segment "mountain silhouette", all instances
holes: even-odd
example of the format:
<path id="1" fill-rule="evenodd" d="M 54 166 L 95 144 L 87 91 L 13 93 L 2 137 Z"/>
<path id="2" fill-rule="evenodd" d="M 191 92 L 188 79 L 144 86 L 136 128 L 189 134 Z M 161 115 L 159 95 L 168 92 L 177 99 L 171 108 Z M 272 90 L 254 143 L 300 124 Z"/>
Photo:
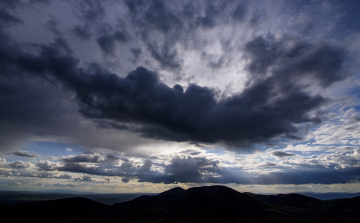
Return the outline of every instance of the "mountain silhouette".
<path id="1" fill-rule="evenodd" d="M 86 198 L 79 197 L 48 201 L 43 201 L 3 206 L 1 210 L 2 222 L 15 222 L 19 221 L 32 222 L 265 222 L 360 222 L 360 197 L 348 199 L 337 199 L 324 201 L 298 194 L 260 195 L 249 193 L 242 193 L 224 186 L 208 186 L 204 187 L 196 187 L 185 190 L 177 187 L 154 196 L 144 195 L 133 200 L 111 205 L 102 204 Z"/>

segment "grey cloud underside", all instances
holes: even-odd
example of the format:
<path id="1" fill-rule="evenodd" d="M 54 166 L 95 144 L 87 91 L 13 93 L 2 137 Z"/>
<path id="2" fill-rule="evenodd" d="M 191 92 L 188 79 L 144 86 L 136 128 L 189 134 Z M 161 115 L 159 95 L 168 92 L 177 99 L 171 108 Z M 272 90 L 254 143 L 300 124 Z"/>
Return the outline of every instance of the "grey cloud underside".
<path id="1" fill-rule="evenodd" d="M 297 41 L 295 45 L 290 43 L 294 40 L 285 38 L 280 40 L 275 40 L 273 36 L 269 35 L 265 37 L 258 37 L 247 43 L 245 47 L 245 50 L 250 58 L 250 62 L 247 67 L 255 81 L 259 78 L 263 78 L 264 74 L 273 74 L 274 81 L 281 82 L 281 87 L 290 88 L 294 86 L 295 82 L 303 81 L 305 77 L 310 79 L 321 87 L 325 88 L 337 81 L 343 80 L 346 76 L 345 70 L 341 69 L 346 58 L 345 51 L 338 47 L 327 44 L 318 43 L 314 44 L 304 41 Z M 297 87 L 305 87 L 300 85 Z"/>
<path id="2" fill-rule="evenodd" d="M 77 156 L 72 157 L 62 158 L 59 160 L 66 162 L 92 162 L 96 163 L 105 162 L 111 162 L 121 159 L 110 154 L 106 155 L 102 154 L 103 153 L 98 153 L 90 151 L 83 153 Z"/>
<path id="3" fill-rule="evenodd" d="M 0 8 L 0 28 L 2 28 L 6 26 L 9 26 L 21 23 L 23 23 L 24 22 L 20 19 L 12 15 L 4 8 Z"/>
<path id="4" fill-rule="evenodd" d="M 106 50 L 109 50 L 109 46 L 104 43 L 104 39 L 106 38 L 111 41 L 111 44 L 114 45 L 116 41 L 116 36 L 114 38 L 103 30 L 104 29 L 97 30 L 97 26 L 103 27 L 101 26 L 105 25 L 102 21 L 106 13 L 105 7 L 106 1 L 96 1 L 90 0 L 86 1 L 80 0 L 75 1 L 71 1 L 75 15 L 79 18 L 82 23 L 74 26 L 71 31 L 76 37 L 83 41 L 87 41 L 91 39 L 95 33 L 98 39 L 98 43 L 102 51 L 106 54 Z"/>
<path id="5" fill-rule="evenodd" d="M 81 67 L 81 61 L 75 57 L 65 39 L 59 37 L 54 42 L 47 45 L 32 45 L 34 53 L 26 52 L 6 34 L 1 32 L 0 60 L 3 91 L 12 91 L 15 87 L 8 84 L 17 76 L 33 78 L 40 82 L 44 80 L 75 93 L 76 98 L 79 102 L 81 114 L 96 121 L 98 127 L 113 128 L 138 132 L 145 137 L 173 141 L 186 141 L 216 143 L 223 142 L 229 145 L 248 146 L 253 143 L 263 142 L 280 135 L 298 140 L 296 124 L 307 122 L 320 123 L 321 119 L 320 115 L 311 117 L 307 114 L 329 101 L 319 95 L 312 95 L 303 89 L 315 85 L 325 88 L 336 82 L 347 78 L 342 66 L 346 60 L 346 52 L 340 48 L 327 43 L 300 41 L 288 37 L 277 39 L 271 35 L 255 37 L 242 47 L 248 62 L 246 68 L 249 78 L 247 86 L 242 93 L 218 100 L 218 96 L 213 89 L 192 84 L 185 89 L 178 84 L 171 88 L 160 81 L 157 74 L 141 67 L 129 73 L 126 78 L 121 78 L 95 63 Z M 172 47 L 177 42 L 182 40 L 182 35 L 196 29 L 209 29 L 221 23 L 218 16 L 222 13 L 228 14 L 230 21 L 243 22 L 247 13 L 246 4 L 236 4 L 208 1 L 204 2 L 205 6 L 190 2 L 184 5 L 180 3 L 179 11 L 172 10 L 162 1 L 125 1 L 131 17 L 151 55 L 158 61 L 164 69 L 180 69 L 182 61 L 177 55 L 177 50 Z M 89 39 L 92 31 L 87 29 L 92 22 L 104 26 L 97 37 L 97 41 L 104 54 L 109 55 L 114 54 L 115 44 L 128 42 L 128 35 L 125 29 L 117 30 L 100 22 L 104 16 L 104 4 L 96 1 L 78 1 L 74 3 L 77 16 L 84 22 L 83 27 L 78 26 L 78 33 Z M 217 68 L 225 65 L 223 57 L 215 59 L 208 55 L 210 67 Z M 164 33 L 166 41 L 154 41 L 148 35 L 151 30 Z M 142 54 L 141 48 L 131 48 L 135 63 Z M 19 109 L 20 105 L 10 105 L 9 111 Z M 51 29 L 56 33 L 56 24 L 49 23 Z M 1 21 L 6 22 L 12 16 L 4 18 L 0 17 Z M 174 35 L 175 30 L 181 35 Z M 305 82 L 310 78 L 312 83 Z"/>
<path id="6" fill-rule="evenodd" d="M 274 151 L 272 154 L 275 156 L 279 157 L 283 158 L 281 157 L 295 156 L 295 154 L 283 152 L 281 151 Z"/>
<path id="7" fill-rule="evenodd" d="M 117 31 L 111 34 L 105 34 L 97 38 L 97 42 L 100 47 L 102 51 L 105 55 L 114 55 L 114 51 L 115 49 L 116 43 L 123 43 L 127 42 L 128 38 L 126 33 L 121 31 Z"/>
<path id="8" fill-rule="evenodd" d="M 39 45 L 37 54 L 32 54 L 24 51 L 9 39 L 6 34 L 2 33 L 1 38 L 0 54 L 1 74 L 3 80 L 18 75 L 43 79 L 74 92 L 79 103 L 81 113 L 88 118 L 110 120 L 123 123 L 134 123 L 141 126 L 132 129 L 146 137 L 173 141 L 220 142 L 242 146 L 265 141 L 282 134 L 290 137 L 298 131 L 294 124 L 309 122 L 320 123 L 320 117 L 309 117 L 308 113 L 327 102 L 327 99 L 319 95 L 311 95 L 303 90 L 306 87 L 316 84 L 324 88 L 339 80 L 343 80 L 346 76 L 342 70 L 345 59 L 345 53 L 343 49 L 324 43 L 313 44 L 301 42 L 290 47 L 283 41 L 276 41 L 271 38 L 258 37 L 248 43 L 245 48 L 250 60 L 248 67 L 250 81 L 242 93 L 218 100 L 215 91 L 209 88 L 190 84 L 185 91 L 181 85 L 170 87 L 160 82 L 157 74 L 141 67 L 131 72 L 124 79 L 110 72 L 95 63 L 90 64 L 84 68 L 79 66 L 79 60 L 72 55 L 69 47 L 64 39 L 58 39 L 47 45 Z M 301 83 L 305 77 L 312 77 L 312 83 Z"/>
<path id="9" fill-rule="evenodd" d="M 176 73 L 180 72 L 185 64 L 181 53 L 182 49 L 199 49 L 206 44 L 203 39 L 197 37 L 197 32 L 208 31 L 213 29 L 218 26 L 227 25 L 232 22 L 236 23 L 240 23 L 246 20 L 245 17 L 247 9 L 245 4 L 232 1 L 181 1 L 175 2 L 157 0 L 145 1 L 131 1 L 125 0 L 124 2 L 128 9 L 130 18 L 135 30 L 139 33 L 139 38 L 145 46 L 151 57 L 159 64 L 162 69 Z M 211 69 L 217 69 L 225 65 L 231 58 L 227 57 L 229 51 L 223 43 L 225 50 L 221 56 L 216 55 L 219 58 L 214 59 L 214 55 L 209 55 L 201 58 Z"/>
<path id="10" fill-rule="evenodd" d="M 9 154 L 11 154 L 16 156 L 29 157 L 40 157 L 41 155 L 39 154 L 26 152 L 24 151 L 14 151 Z"/>
<path id="11" fill-rule="evenodd" d="M 106 12 L 104 6 L 105 3 L 101 1 L 91 0 L 84 1 L 80 0 L 72 1 L 72 3 L 75 9 L 75 11 L 78 16 L 79 17 L 85 21 L 91 21 L 93 22 L 98 20 L 104 17 Z"/>
<path id="12" fill-rule="evenodd" d="M 3 0 L 0 2 L 0 6 L 6 8 L 12 9 L 12 10 L 17 8 L 23 6 L 34 4 L 48 4 L 49 2 L 49 0 L 31 0 L 27 1 L 17 0 Z"/>

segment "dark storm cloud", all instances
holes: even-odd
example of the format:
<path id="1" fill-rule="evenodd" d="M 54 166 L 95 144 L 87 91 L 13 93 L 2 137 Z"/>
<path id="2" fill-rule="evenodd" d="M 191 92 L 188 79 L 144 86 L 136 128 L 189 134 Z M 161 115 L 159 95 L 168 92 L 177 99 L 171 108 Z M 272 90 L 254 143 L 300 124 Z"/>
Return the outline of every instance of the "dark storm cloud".
<path id="1" fill-rule="evenodd" d="M 317 84 L 324 88 L 346 77 L 342 69 L 345 58 L 345 50 L 325 43 L 310 43 L 285 39 L 278 40 L 271 36 L 255 38 L 246 44 L 245 49 L 249 62 L 247 67 L 251 81 L 242 93 L 217 101 L 214 90 L 193 84 L 184 89 L 179 85 L 169 87 L 159 81 L 157 74 L 140 67 L 123 78 L 111 73 L 94 63 L 85 68 L 80 68 L 78 59 L 71 54 L 71 50 L 64 39 L 58 38 L 50 45 L 39 45 L 37 55 L 24 52 L 3 33 L 0 37 L 2 41 L 0 48 L 0 63 L 3 69 L 0 75 L 32 74 L 73 91 L 81 106 L 80 112 L 88 118 L 110 120 L 117 122 L 141 124 L 132 131 L 140 132 L 144 137 L 177 141 L 210 142 L 208 143 L 224 142 L 230 145 L 247 146 L 253 143 L 264 142 L 276 136 L 282 135 L 294 139 L 297 129 L 294 124 L 309 122 L 320 123 L 320 117 L 310 117 L 306 114 L 324 104 L 327 100 L 319 95 L 311 95 L 302 90 L 311 84 L 301 82 L 309 77 Z M 152 27 L 168 33 L 171 27 L 181 27 L 173 15 L 163 14 L 164 3 L 159 0 L 148 3 L 143 3 L 134 6 L 127 1 L 131 13 L 142 11 L 133 18 L 139 23 L 147 16 Z M 173 69 L 180 69 L 182 63 L 177 61 L 177 51 L 165 45 L 155 46 L 149 42 L 148 46 L 153 57 L 166 67 Z M 116 30 L 98 38 L 98 42 L 105 54 L 112 54 L 116 40 L 122 42 L 127 40 L 125 34 Z M 206 10 L 213 16 L 224 9 L 222 5 L 209 5 Z M 90 19 L 98 17 L 91 11 L 85 11 L 84 18 Z M 101 12 L 100 3 L 80 3 L 89 4 Z M 57 25 L 51 22 L 53 29 Z M 169 17 L 174 19 L 163 19 Z"/>
<path id="2" fill-rule="evenodd" d="M 170 165 L 166 166 L 165 171 L 171 175 L 170 179 L 171 179 L 172 183 L 177 182 L 187 183 L 190 182 L 200 183 L 205 182 L 203 178 L 205 173 L 209 173 L 213 174 L 218 172 L 220 168 L 216 167 L 218 163 L 219 165 L 219 161 L 213 160 L 209 160 L 205 158 L 191 158 L 189 157 L 184 159 L 176 158 L 172 159 Z"/>
<path id="3" fill-rule="evenodd" d="M 133 57 L 134 58 L 129 58 L 130 61 L 134 64 L 135 64 L 139 61 L 141 56 L 143 53 L 142 49 L 140 48 L 131 48 L 130 51 Z"/>
<path id="4" fill-rule="evenodd" d="M 111 162 L 121 159 L 110 154 L 105 154 L 92 151 L 88 151 L 81 154 L 71 157 L 62 158 L 58 159 L 65 162 L 91 162 L 95 163 L 106 162 Z"/>
<path id="5" fill-rule="evenodd" d="M 0 146 L 1 150 L 13 149 L 15 144 L 16 145 L 26 140 L 35 135 L 43 133 L 40 129 L 41 126 L 53 125 L 54 127 L 57 121 L 53 119 L 53 115 L 61 115 L 57 112 L 54 113 L 54 99 L 53 94 L 48 92 L 44 86 L 36 81 L 32 80 L 11 77 L 9 73 L 9 76 L 3 77 L 0 78 L 0 107 L 2 108 L 0 111 L 0 120 L 2 127 L 0 130 Z M 2 70 L 0 76 L 4 74 L 5 70 Z M 0 65 L 3 69 L 5 66 Z M 48 129 L 50 134 L 50 129 Z"/>
<path id="6" fill-rule="evenodd" d="M 206 1 L 205 12 L 204 16 L 200 15 L 197 15 L 196 20 L 195 20 L 200 26 L 201 27 L 205 29 L 210 29 L 215 27 L 217 18 L 226 8 L 229 4 L 229 1 L 217 1 L 219 2 L 213 1 Z"/>
<path id="7" fill-rule="evenodd" d="M 101 21 L 102 21 L 106 14 L 105 6 L 106 2 L 105 1 L 87 0 L 79 0 L 75 1 L 70 1 L 73 6 L 75 15 L 83 22 L 80 24 L 74 25 L 73 29 L 70 32 L 83 41 L 87 41 L 91 39 L 93 35 L 97 32 L 97 27 L 100 27 L 99 31 L 103 25 Z M 100 31 L 100 36 L 105 34 Z M 110 40 L 114 41 L 113 38 L 108 37 Z M 104 40 L 104 36 L 100 41 L 101 42 Z M 101 46 L 99 42 L 100 48 Z"/>
<path id="8" fill-rule="evenodd" d="M 198 47 L 204 43 L 197 44 L 195 40 L 196 30 L 202 29 L 207 30 L 214 28 L 217 24 L 218 20 L 227 21 L 221 17 L 227 16 L 227 11 L 232 7 L 233 3 L 229 1 L 212 1 L 194 2 L 190 1 L 185 4 L 178 2 L 176 8 L 169 2 L 160 0 L 142 1 L 131 1 L 125 0 L 125 3 L 129 10 L 131 21 L 138 32 L 140 37 L 144 43 L 153 59 L 157 61 L 161 68 L 169 71 L 178 72 L 182 69 L 183 63 L 183 59 L 179 52 L 180 51 L 177 47 L 177 43 L 186 48 Z M 215 67 L 219 67 L 224 63 L 220 58 L 217 62 L 213 61 L 209 65 Z"/>
<path id="9" fill-rule="evenodd" d="M 160 46 L 157 45 L 153 43 L 148 43 L 147 46 L 148 46 L 148 50 L 153 58 L 160 64 L 161 68 L 165 69 L 166 70 L 173 70 L 173 71 L 181 69 L 183 61 L 178 56 L 178 52 L 177 50 L 170 47 L 171 43 L 165 43 L 164 45 Z"/>
<path id="10" fill-rule="evenodd" d="M 26 6 L 34 4 L 48 4 L 49 2 L 49 0 L 31 0 L 28 2 L 20 0 L 1 0 L 0 3 L 0 7 L 6 8 L 12 10 L 16 9 L 22 6 Z"/>
<path id="11" fill-rule="evenodd" d="M 12 9 L 17 7 L 17 6 L 21 4 L 21 0 L 3 0 L 0 2 L 0 6 L 7 7 Z"/>
<path id="12" fill-rule="evenodd" d="M 100 1 L 92 0 L 76 0 L 78 1 L 73 1 L 72 3 L 75 7 L 77 15 L 81 18 L 86 21 L 96 21 L 103 18 L 104 17 L 106 12 L 104 6 L 104 2 Z"/>
<path id="13" fill-rule="evenodd" d="M 259 167 L 264 168 L 269 168 L 277 166 L 277 164 L 276 163 L 266 162 L 265 164 L 259 165 Z"/>
<path id="14" fill-rule="evenodd" d="M 0 48 L 1 53 L 0 57 L 2 58 L 0 64 L 1 69 L 0 74 L 0 120 L 1 124 L 0 133 L 0 150 L 18 149 L 24 142 L 29 141 L 35 138 L 46 136 L 55 136 L 63 135 L 63 133 L 69 131 L 69 124 L 77 125 L 75 120 L 70 121 L 65 116 L 69 117 L 69 114 L 77 114 L 76 105 L 70 104 L 66 101 L 67 93 L 58 88 L 54 88 L 54 80 L 46 79 L 50 82 L 44 81 L 44 77 L 37 78 L 32 75 L 21 75 L 22 71 L 15 67 L 11 67 L 4 59 L 14 53 L 14 56 L 22 50 L 11 44 L 9 39 L 5 34 L 0 32 L 0 37 L 1 41 Z M 56 40 L 54 46 L 61 48 L 65 52 L 70 52 L 62 40 Z M 7 48 L 6 44 L 10 44 Z"/>
<path id="15" fill-rule="evenodd" d="M 236 6 L 236 7 L 234 11 L 232 13 L 232 19 L 236 21 L 243 21 L 245 17 L 246 10 L 246 6 L 244 4 L 240 3 Z"/>
<path id="16" fill-rule="evenodd" d="M 167 9 L 165 4 L 163 1 L 159 0 L 144 1 L 140 1 L 124 0 L 125 3 L 129 9 L 135 23 L 139 26 L 149 29 L 153 29 L 161 31 L 166 33 L 167 32 L 181 28 L 182 24 L 180 20 L 174 13 Z"/>
<path id="17" fill-rule="evenodd" d="M 76 35 L 75 36 L 79 37 L 82 40 L 90 40 L 92 36 L 92 32 L 89 25 L 87 24 L 83 24 L 85 25 L 77 25 L 72 29 L 72 33 Z"/>
<path id="18" fill-rule="evenodd" d="M 351 114 L 350 120 L 356 122 L 360 122 L 360 115 L 358 114 L 353 114 L 352 116 Z"/>
<path id="19" fill-rule="evenodd" d="M 306 112 L 310 111 L 323 103 L 325 99 L 319 96 L 312 97 L 295 88 L 287 92 L 288 96 L 284 96 L 278 100 L 274 100 L 270 105 L 269 100 L 277 96 L 280 92 L 272 92 L 276 86 L 271 86 L 276 84 L 274 80 L 269 79 L 255 84 L 247 89 L 241 94 L 219 102 L 215 101 L 215 93 L 210 89 L 191 84 L 185 92 L 179 87 L 170 88 L 159 82 L 155 74 L 143 68 L 139 68 L 131 73 L 123 81 L 129 81 L 129 91 L 119 98 L 111 98 L 109 106 L 105 106 L 104 101 L 97 100 L 101 103 L 90 102 L 91 106 L 83 107 L 82 113 L 89 117 L 110 118 L 122 121 L 138 120 L 143 123 L 154 125 L 161 129 L 143 127 L 140 131 L 147 137 L 164 138 L 177 141 L 189 140 L 209 142 L 242 140 L 252 142 L 263 141 L 278 134 L 296 132 L 296 128 L 291 124 L 311 121 L 315 122 L 319 120 L 306 117 Z M 128 85 L 121 81 L 117 84 Z M 296 105 L 302 105 L 294 111 Z M 165 131 L 170 131 L 168 135 Z M 115 103 L 116 107 L 111 106 Z"/>
<path id="20" fill-rule="evenodd" d="M 157 74 L 141 67 L 131 72 L 124 79 L 111 73 L 94 63 L 85 68 L 80 68 L 78 59 L 71 55 L 64 40 L 58 39 L 50 45 L 41 45 L 36 56 L 32 54 L 23 52 L 3 36 L 4 41 L 0 47 L 0 62 L 3 68 L 1 75 L 7 75 L 17 73 L 32 74 L 59 84 L 75 93 L 81 107 L 80 112 L 88 118 L 111 120 L 120 122 L 141 124 L 134 131 L 142 133 L 144 137 L 177 141 L 207 142 L 211 143 L 220 142 L 238 146 L 248 146 L 253 143 L 264 142 L 276 136 L 282 135 L 294 138 L 297 131 L 295 124 L 310 122 L 317 123 L 321 121 L 320 117 L 309 117 L 308 112 L 312 111 L 328 101 L 320 95 L 313 95 L 301 90 L 315 83 L 324 88 L 346 77 L 342 69 L 345 58 L 343 49 L 324 43 L 313 44 L 300 42 L 289 46 L 287 41 L 277 41 L 271 37 L 258 37 L 249 42 L 245 47 L 249 60 L 248 69 L 252 79 L 242 93 L 217 101 L 214 90 L 194 84 L 189 85 L 185 91 L 180 85 L 170 87 L 160 82 Z M 302 82 L 304 77 L 311 77 L 312 83 Z"/>
<path id="21" fill-rule="evenodd" d="M 180 152 L 182 153 L 195 156 L 201 154 L 201 152 L 199 151 L 191 150 L 188 150 Z"/>
<path id="22" fill-rule="evenodd" d="M 4 8 L 0 8 L 0 28 L 7 26 L 15 25 L 16 24 L 22 23 L 24 22 L 20 19 L 12 15 Z"/>
<path id="23" fill-rule="evenodd" d="M 291 43 L 294 39 L 286 39 L 276 40 L 273 36 L 269 35 L 265 37 L 258 37 L 247 43 L 245 47 L 245 50 L 250 57 L 251 61 L 248 65 L 248 69 L 255 80 L 264 76 L 264 74 L 272 74 L 275 79 L 279 82 L 282 87 L 290 87 L 295 82 L 302 81 L 306 77 L 320 86 L 325 88 L 337 81 L 343 80 L 347 76 L 342 66 L 346 57 L 344 49 L 332 45 L 319 43 L 313 44 L 302 41 L 296 41 L 296 43 Z"/>
<path id="24" fill-rule="evenodd" d="M 295 154 L 283 152 L 281 151 L 276 151 L 272 152 L 273 155 L 278 157 L 282 158 L 282 157 L 295 156 Z"/>
<path id="25" fill-rule="evenodd" d="M 114 54 L 116 47 L 116 43 L 126 43 L 128 39 L 127 35 L 125 32 L 119 31 L 117 31 L 110 35 L 107 35 L 105 34 L 97 38 L 97 40 L 96 40 L 102 51 L 105 55 L 114 55 Z"/>
<path id="26" fill-rule="evenodd" d="M 138 60 L 142 53 L 143 53 L 141 49 L 142 48 L 131 48 L 130 51 L 136 60 Z"/>
<path id="27" fill-rule="evenodd" d="M 150 160 L 145 160 L 143 164 L 137 171 L 137 172 L 139 175 L 143 175 L 148 173 L 151 172 L 151 167 L 153 166 L 153 162 Z"/>
<path id="28" fill-rule="evenodd" d="M 16 155 L 15 156 L 30 157 L 30 158 L 35 157 L 41 157 L 41 155 L 39 154 L 30 153 L 25 151 L 23 151 L 17 150 L 19 151 L 14 151 L 8 154 Z"/>
<path id="29" fill-rule="evenodd" d="M 205 183 L 207 182 L 206 178 L 213 175 L 221 172 L 221 168 L 217 166 L 220 162 L 216 160 L 210 160 L 203 157 L 201 158 L 194 158 L 190 157 L 184 158 L 177 158 L 172 159 L 169 165 L 164 165 L 165 173 L 161 173 L 153 171 L 149 171 L 145 174 L 139 174 L 133 178 L 138 179 L 138 183 L 139 182 L 166 183 L 164 184 L 179 183 Z"/>
<path id="30" fill-rule="evenodd" d="M 195 146 L 196 147 L 201 148 L 205 148 L 209 146 L 204 145 L 194 142 L 190 142 L 190 144 Z"/>
<path id="31" fill-rule="evenodd" d="M 58 28 L 59 22 L 55 20 L 49 20 L 48 22 L 47 20 L 46 27 L 47 29 L 48 27 L 49 31 L 50 31 L 56 36 L 61 36 L 62 34 L 62 33 Z"/>
<path id="32" fill-rule="evenodd" d="M 51 2 L 48 0 L 30 0 L 30 3 L 37 3 L 48 4 Z"/>
<path id="33" fill-rule="evenodd" d="M 129 182 L 131 179 L 132 178 L 124 177 L 120 179 L 122 180 L 121 181 L 125 183 Z"/>
<path id="34" fill-rule="evenodd" d="M 202 182 L 202 175 L 200 172 L 200 168 L 205 165 L 207 164 L 200 159 L 189 158 L 187 159 L 174 159 L 172 160 L 170 165 L 166 167 L 166 172 L 171 173 L 171 180 L 174 182 L 194 182 L 198 183 Z"/>
<path id="35" fill-rule="evenodd" d="M 126 130 L 130 131 L 131 129 L 129 126 L 111 121 L 107 120 L 96 120 L 94 121 L 97 128 L 98 127 L 100 129 L 113 129 L 122 130 Z"/>

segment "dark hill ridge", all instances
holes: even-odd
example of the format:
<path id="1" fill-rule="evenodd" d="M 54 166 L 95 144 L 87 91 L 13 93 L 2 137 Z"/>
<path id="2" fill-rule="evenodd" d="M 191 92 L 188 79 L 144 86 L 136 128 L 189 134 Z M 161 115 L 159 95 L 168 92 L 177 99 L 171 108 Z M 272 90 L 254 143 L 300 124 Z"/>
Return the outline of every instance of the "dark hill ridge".
<path id="1" fill-rule="evenodd" d="M 154 220 L 162 218 L 167 219 L 167 222 L 174 218 L 189 222 L 200 222 L 204 219 L 208 219 L 217 220 L 217 222 L 227 221 L 231 221 L 235 219 L 246 219 L 248 218 L 257 219 L 264 209 L 268 207 L 265 203 L 259 200 L 238 192 L 230 188 L 222 186 L 213 186 L 209 187 L 197 187 L 186 190 L 179 188 L 175 188 L 155 196 L 143 196 L 128 202 L 113 205 L 114 209 L 128 210 L 128 212 L 132 212 L 134 216 Z"/>
<path id="2" fill-rule="evenodd" d="M 264 195 L 260 195 L 249 193 L 242 193 L 224 186 L 209 186 L 207 187 L 196 187 L 185 190 L 179 187 L 164 192 L 154 196 L 144 195 L 133 200 L 108 206 L 85 198 L 71 198 L 49 201 L 35 202 L 4 206 L 1 210 L 2 222 L 85 222 L 328 222 L 360 222 L 360 197 L 324 201 L 298 194 Z"/>
<path id="3" fill-rule="evenodd" d="M 55 222 L 56 220 L 61 221 L 68 221 L 72 222 L 71 219 L 82 219 L 78 222 L 100 222 L 103 215 L 110 212 L 109 206 L 105 204 L 99 203 L 89 199 L 80 197 L 73 198 L 54 200 L 33 202 L 11 205 L 6 206 L 2 208 L 1 215 L 5 218 L 3 218 L 2 222 L 23 222 L 21 221 L 30 222 Z"/>
<path id="4" fill-rule="evenodd" d="M 108 209 L 108 205 L 103 204 L 92 200 L 87 198 L 77 197 L 73 198 L 69 198 L 56 200 L 43 201 L 39 202 L 32 202 L 15 205 L 12 207 L 16 207 L 17 211 L 32 211 L 41 210 L 45 212 L 54 212 L 58 211 L 67 212 L 71 212 L 84 213 L 90 211 L 100 211 Z"/>
<path id="5" fill-rule="evenodd" d="M 291 194 L 268 195 L 254 195 L 253 197 L 270 204 L 272 205 L 281 206 L 289 206 L 299 208 L 313 208 L 322 203 L 322 201 L 321 200 L 305 196 L 300 194 L 293 193 Z"/>

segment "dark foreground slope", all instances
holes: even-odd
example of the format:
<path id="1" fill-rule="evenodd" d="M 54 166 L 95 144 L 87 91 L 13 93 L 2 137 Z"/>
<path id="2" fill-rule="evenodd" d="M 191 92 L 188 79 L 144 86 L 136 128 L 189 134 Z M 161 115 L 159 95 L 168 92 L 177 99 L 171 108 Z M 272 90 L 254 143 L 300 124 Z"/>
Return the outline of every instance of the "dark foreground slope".
<path id="1" fill-rule="evenodd" d="M 73 191 L 61 190 L 50 190 L 48 191 L 0 191 L 0 206 L 12 204 L 18 204 L 31 202 L 51 200 L 56 200 L 68 198 L 81 197 L 86 198 L 105 204 L 110 205 L 123 202 L 132 200 L 145 194 L 143 193 L 112 193 L 108 194 L 100 193 L 81 193 Z M 145 193 L 148 195 L 154 195 L 158 194 L 150 193 Z"/>
<path id="2" fill-rule="evenodd" d="M 360 197 L 323 201 L 298 194 L 276 195 L 259 195 L 248 193 L 241 193 L 224 186 L 212 186 L 208 187 L 198 187 L 185 190 L 181 188 L 175 188 L 155 196 L 142 196 L 133 200 L 109 206 L 84 198 L 73 198 L 50 201 L 35 202 L 5 206 L 1 208 L 2 222 L 127 222 L 360 222 Z"/>

